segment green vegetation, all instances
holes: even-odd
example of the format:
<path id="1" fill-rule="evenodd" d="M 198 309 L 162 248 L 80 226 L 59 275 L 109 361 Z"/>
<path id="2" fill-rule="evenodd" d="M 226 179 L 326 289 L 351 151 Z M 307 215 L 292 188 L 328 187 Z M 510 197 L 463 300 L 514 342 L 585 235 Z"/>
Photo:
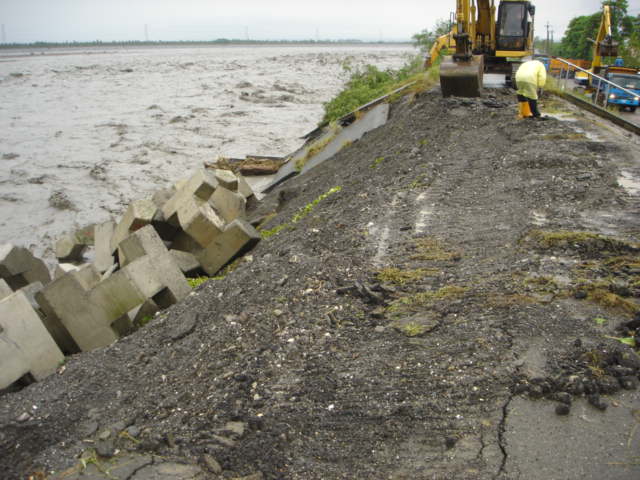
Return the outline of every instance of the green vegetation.
<path id="1" fill-rule="evenodd" d="M 410 323 L 403 326 L 400 330 L 408 337 L 417 337 L 422 335 L 428 331 L 426 326 L 415 323 Z"/>
<path id="2" fill-rule="evenodd" d="M 388 312 L 393 313 L 408 312 L 423 308 L 439 301 L 448 300 L 453 300 L 461 298 L 468 290 L 466 287 L 454 286 L 446 286 L 436 291 L 420 292 L 412 295 L 400 298 L 392 303 L 388 308 Z"/>
<path id="3" fill-rule="evenodd" d="M 538 248 L 543 249 L 568 248 L 585 253 L 608 253 L 637 252 L 639 247 L 629 242 L 598 234 L 589 232 L 575 231 L 549 231 L 535 230 L 530 232 L 527 238 Z"/>
<path id="4" fill-rule="evenodd" d="M 593 44 L 588 40 L 596 38 L 602 15 L 602 9 L 592 14 L 573 18 L 570 22 L 563 38 L 559 44 L 554 44 L 551 48 L 551 54 L 573 59 L 592 60 Z M 619 42 L 619 55 L 624 59 L 627 66 L 640 66 L 640 13 L 634 17 L 628 14 L 628 0 L 610 0 L 605 2 L 612 6 L 612 32 L 614 40 Z M 606 63 L 614 63 L 608 59 Z"/>
<path id="5" fill-rule="evenodd" d="M 370 166 L 370 168 L 376 169 L 385 159 L 384 157 L 377 157 L 372 163 Z"/>
<path id="6" fill-rule="evenodd" d="M 430 261 L 459 261 L 462 256 L 459 252 L 451 251 L 444 248 L 439 240 L 434 237 L 426 236 L 415 240 L 415 248 L 417 253 L 411 256 L 411 259 L 415 260 Z"/>
<path id="7" fill-rule="evenodd" d="M 263 239 L 267 239 L 278 234 L 281 231 L 286 228 L 290 228 L 311 213 L 316 206 L 321 202 L 331 195 L 332 195 L 341 191 L 343 187 L 337 186 L 332 188 L 327 192 L 321 195 L 300 209 L 292 218 L 290 222 L 279 225 L 269 230 L 261 230 L 261 236 Z"/>
<path id="8" fill-rule="evenodd" d="M 195 278 L 188 278 L 187 280 L 189 284 L 192 288 L 196 288 L 211 279 L 211 277 L 199 277 Z"/>
<path id="9" fill-rule="evenodd" d="M 391 284 L 399 285 L 403 285 L 416 282 L 428 276 L 438 275 L 439 270 L 435 269 L 425 269 L 403 270 L 392 267 L 382 269 L 378 272 L 377 277 L 378 281 Z"/>
<path id="10" fill-rule="evenodd" d="M 352 112 L 371 101 L 383 96 L 411 83 L 416 83 L 411 91 L 414 93 L 422 91 L 436 83 L 439 73 L 439 67 L 435 66 L 426 71 L 423 70 L 423 58 L 419 54 L 398 70 L 379 70 L 376 66 L 370 65 L 355 69 L 349 65 L 342 67 L 352 75 L 344 89 L 338 96 L 324 105 L 325 113 L 321 125 L 334 121 Z M 390 98 L 392 102 L 396 98 Z"/>
<path id="11" fill-rule="evenodd" d="M 336 125 L 332 125 L 333 132 L 328 136 L 322 139 L 313 142 L 307 151 L 304 157 L 297 160 L 295 166 L 297 171 L 301 171 L 308 161 L 316 155 L 326 148 L 326 146 L 334 140 L 340 128 Z"/>

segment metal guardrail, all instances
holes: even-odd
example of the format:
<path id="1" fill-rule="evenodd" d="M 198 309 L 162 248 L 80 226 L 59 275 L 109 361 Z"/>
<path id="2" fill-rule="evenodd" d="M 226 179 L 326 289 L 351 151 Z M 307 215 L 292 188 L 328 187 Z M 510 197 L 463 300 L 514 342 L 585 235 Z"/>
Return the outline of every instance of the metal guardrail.
<path id="1" fill-rule="evenodd" d="M 587 74 L 588 78 L 595 79 L 597 80 L 597 91 L 599 92 L 603 83 L 607 84 L 623 91 L 631 96 L 631 98 L 638 98 L 638 93 L 629 90 L 602 77 L 576 65 L 560 57 L 552 57 L 553 59 L 562 63 L 563 65 L 560 72 L 560 78 L 561 82 L 560 86 L 563 91 L 567 91 L 567 82 L 569 79 L 569 71 L 580 71 Z M 603 108 L 607 108 L 609 99 L 608 95 L 605 95 Z M 597 105 L 597 94 L 591 100 L 594 105 Z M 567 67 L 565 70 L 565 64 Z"/>
<path id="2" fill-rule="evenodd" d="M 560 74 L 559 91 L 553 93 L 581 108 L 601 117 L 617 125 L 630 132 L 640 136 L 640 126 L 628 121 L 606 109 L 608 102 L 608 97 L 605 101 L 605 109 L 597 104 L 597 95 L 591 98 L 576 95 L 568 91 L 567 85 L 569 71 L 571 70 L 584 72 L 600 82 L 612 85 L 631 95 L 634 97 L 639 96 L 634 92 L 626 89 L 604 78 L 574 64 L 564 59 L 556 57 L 552 57 L 568 67 L 561 70 Z M 602 84 L 598 83 L 599 87 Z"/>

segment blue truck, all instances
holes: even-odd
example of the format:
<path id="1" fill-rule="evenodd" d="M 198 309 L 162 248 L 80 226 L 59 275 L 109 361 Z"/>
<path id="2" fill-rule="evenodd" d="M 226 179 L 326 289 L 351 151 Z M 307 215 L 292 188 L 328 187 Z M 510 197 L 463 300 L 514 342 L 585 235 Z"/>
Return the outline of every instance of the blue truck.
<path id="1" fill-rule="evenodd" d="M 618 87 L 603 82 L 599 82 L 594 79 L 593 83 L 596 88 L 593 94 L 594 100 L 601 105 L 614 105 L 619 107 L 621 111 L 626 110 L 634 112 L 640 104 L 640 75 L 637 69 L 620 67 L 608 67 L 603 73 L 605 78 L 616 85 L 634 93 L 634 96 Z"/>

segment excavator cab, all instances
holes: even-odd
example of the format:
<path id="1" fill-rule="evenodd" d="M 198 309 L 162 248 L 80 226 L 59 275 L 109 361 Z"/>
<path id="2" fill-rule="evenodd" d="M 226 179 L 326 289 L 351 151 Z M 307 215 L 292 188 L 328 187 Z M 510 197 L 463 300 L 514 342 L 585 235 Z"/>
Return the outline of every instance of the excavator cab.
<path id="1" fill-rule="evenodd" d="M 533 54 L 533 19 L 535 15 L 535 8 L 530 1 L 508 0 L 500 0 L 496 15 L 496 0 L 456 0 L 456 21 L 450 35 L 455 41 L 455 51 L 452 56 L 445 56 L 440 66 L 440 80 L 443 96 L 479 97 L 482 88 L 484 73 L 504 74 L 507 82 L 512 74 L 516 60 Z"/>
<path id="2" fill-rule="evenodd" d="M 522 1 L 509 1 L 500 3 L 498 13 L 496 43 L 496 50 L 501 51 L 516 51 L 521 52 L 528 49 L 528 41 L 533 25 L 532 18 L 535 14 L 535 8 L 530 2 Z"/>

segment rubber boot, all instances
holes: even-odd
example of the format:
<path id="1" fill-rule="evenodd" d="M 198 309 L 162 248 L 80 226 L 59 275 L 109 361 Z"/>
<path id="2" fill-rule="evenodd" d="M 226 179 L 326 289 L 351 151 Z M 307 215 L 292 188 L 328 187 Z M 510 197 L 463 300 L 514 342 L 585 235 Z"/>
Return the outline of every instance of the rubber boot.
<path id="1" fill-rule="evenodd" d="M 519 102 L 519 113 L 518 118 L 521 119 L 532 117 L 532 114 L 529 105 L 529 103 L 525 101 L 526 102 Z"/>

